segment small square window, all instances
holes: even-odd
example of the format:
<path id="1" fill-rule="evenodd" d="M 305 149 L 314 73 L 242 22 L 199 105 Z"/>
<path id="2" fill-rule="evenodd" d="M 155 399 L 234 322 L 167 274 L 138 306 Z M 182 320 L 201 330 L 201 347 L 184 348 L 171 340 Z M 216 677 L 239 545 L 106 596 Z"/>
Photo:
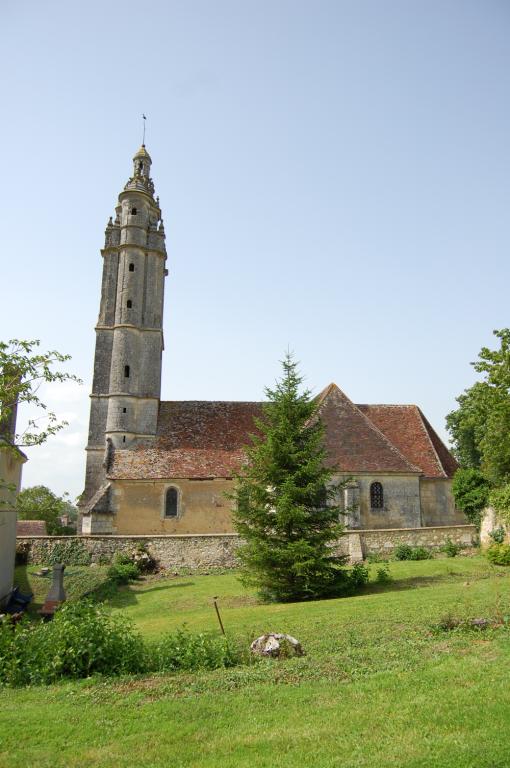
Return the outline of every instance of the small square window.
<path id="1" fill-rule="evenodd" d="M 132 308 L 132 300 L 127 300 L 127 308 Z"/>
<path id="2" fill-rule="evenodd" d="M 127 413 L 127 408 L 124 407 L 123 409 L 123 413 Z"/>

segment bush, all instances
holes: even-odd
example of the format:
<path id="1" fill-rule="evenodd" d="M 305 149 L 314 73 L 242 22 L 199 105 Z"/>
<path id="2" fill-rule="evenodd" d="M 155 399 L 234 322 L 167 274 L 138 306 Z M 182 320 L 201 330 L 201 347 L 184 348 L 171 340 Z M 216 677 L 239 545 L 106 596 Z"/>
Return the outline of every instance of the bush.
<path id="1" fill-rule="evenodd" d="M 380 584 L 385 584 L 389 583 L 393 580 L 391 574 L 390 574 L 388 565 L 386 564 L 377 569 L 376 576 L 376 582 Z"/>
<path id="2" fill-rule="evenodd" d="M 52 683 L 62 678 L 81 678 L 96 674 L 114 675 L 144 671 L 144 651 L 142 639 L 122 617 L 109 615 L 105 609 L 88 601 L 81 601 L 76 603 L 66 603 L 56 613 L 52 622 L 32 624 L 24 621 L 13 627 L 9 619 L 0 624 L 0 683 L 15 686 Z"/>
<path id="3" fill-rule="evenodd" d="M 14 626 L 9 617 L 0 622 L 0 684 L 12 687 L 53 683 L 64 678 L 78 679 L 97 674 L 109 676 L 180 670 L 212 669 L 232 666 L 240 662 L 240 656 L 225 637 L 201 634 L 197 635 L 182 631 L 164 637 L 156 643 L 147 645 L 142 638 L 124 618 L 110 615 L 105 608 L 86 600 L 75 603 L 66 603 L 56 612 L 52 622 L 29 623 L 26 619 Z"/>
<path id="4" fill-rule="evenodd" d="M 510 545 L 503 543 L 494 543 L 487 549 L 486 554 L 487 559 L 494 565 L 506 566 L 510 566 Z"/>
<path id="5" fill-rule="evenodd" d="M 157 572 L 158 568 L 158 561 L 154 558 L 143 544 L 138 544 L 134 550 L 130 553 L 131 561 L 138 569 L 140 573 L 144 574 Z"/>
<path id="6" fill-rule="evenodd" d="M 411 547 L 410 545 L 402 543 L 397 546 L 394 551 L 394 556 L 396 560 L 411 560 L 413 561 L 431 559 L 433 555 L 431 551 L 424 547 L 419 546 L 417 547 Z"/>
<path id="7" fill-rule="evenodd" d="M 109 568 L 107 572 L 108 579 L 116 585 L 120 585 L 127 584 L 131 581 L 137 580 L 140 575 L 137 566 L 130 562 L 123 562 L 115 561 Z"/>
<path id="8" fill-rule="evenodd" d="M 151 671 L 162 672 L 168 672 L 180 669 L 194 671 L 200 669 L 211 669 L 234 666 L 237 662 L 237 656 L 226 637 L 203 634 L 193 635 L 186 630 L 181 630 L 173 635 L 167 635 L 149 647 L 149 664 Z"/>
<path id="9" fill-rule="evenodd" d="M 355 563 L 352 567 L 350 572 L 348 581 L 349 585 L 353 590 L 357 590 L 364 586 L 368 583 L 369 579 L 369 571 L 367 567 L 362 563 Z"/>
<path id="10" fill-rule="evenodd" d="M 504 543 L 505 537 L 505 530 L 503 527 L 499 527 L 489 532 L 489 536 L 495 543 L 500 544 Z"/>
<path id="11" fill-rule="evenodd" d="M 457 507 L 463 511 L 469 522 L 479 527 L 480 523 L 480 518 L 483 508 L 487 505 L 489 493 L 489 484 L 480 470 L 473 468 L 462 468 L 457 470 L 454 476 L 452 484 L 452 490 Z"/>
<path id="12" fill-rule="evenodd" d="M 510 524 L 510 483 L 509 483 L 493 490 L 490 494 L 489 499 L 489 503 L 494 509 L 500 518 L 505 522 Z"/>
<path id="13" fill-rule="evenodd" d="M 460 545 L 455 543 L 448 537 L 445 543 L 441 549 L 447 556 L 451 558 L 456 557 L 460 553 L 461 549 Z"/>

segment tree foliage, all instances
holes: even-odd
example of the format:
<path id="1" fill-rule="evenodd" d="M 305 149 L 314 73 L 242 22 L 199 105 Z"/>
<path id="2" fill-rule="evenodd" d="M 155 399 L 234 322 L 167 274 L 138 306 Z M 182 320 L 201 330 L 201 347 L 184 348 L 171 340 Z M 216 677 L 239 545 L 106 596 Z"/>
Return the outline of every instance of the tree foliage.
<path id="1" fill-rule="evenodd" d="M 446 423 L 453 441 L 455 454 L 463 468 L 479 468 L 492 485 L 500 485 L 510 479 L 510 329 L 494 330 L 494 335 L 500 340 L 499 349 L 494 350 L 484 347 L 480 351 L 478 360 L 472 364 L 476 372 L 482 374 L 483 379 L 464 391 L 457 399 L 459 407 L 447 416 Z"/>
<path id="2" fill-rule="evenodd" d="M 268 402 L 264 405 L 263 417 L 255 423 L 260 434 L 252 436 L 252 443 L 247 449 L 247 460 L 237 477 L 233 497 L 236 504 L 234 519 L 237 530 L 245 542 L 239 552 L 245 582 L 256 585 L 264 598 L 285 601 L 310 599 L 337 594 L 345 583 L 344 558 L 335 554 L 331 546 L 342 535 L 343 527 L 339 521 L 340 509 L 338 502 L 340 488 L 344 485 L 332 483 L 333 471 L 326 466 L 323 442 L 324 427 L 317 416 L 317 404 L 311 399 L 309 391 L 299 392 L 302 379 L 291 355 L 287 354 L 283 362 L 283 374 L 274 389 L 265 389 Z"/>
<path id="3" fill-rule="evenodd" d="M 43 484 L 24 489 L 17 494 L 16 505 L 18 519 L 25 520 L 42 520 L 46 522 L 47 531 L 49 535 L 56 535 L 75 532 L 61 522 L 60 518 L 67 515 L 71 521 L 75 521 L 77 516 L 77 509 L 71 502 L 67 493 L 59 497 Z"/>
<path id="4" fill-rule="evenodd" d="M 472 467 L 458 469 L 453 479 L 452 490 L 455 500 L 456 506 L 463 511 L 466 516 L 471 523 L 479 527 L 480 523 L 480 516 L 483 509 L 487 504 L 489 493 L 489 484 L 480 470 Z"/>
<path id="5" fill-rule="evenodd" d="M 6 434 L 17 405 L 23 403 L 29 404 L 39 412 L 41 416 L 29 420 L 26 429 L 20 434 L 15 434 L 13 441 L 18 447 L 39 445 L 67 425 L 67 421 L 59 420 L 53 412 L 48 410 L 38 393 L 42 383 L 73 381 L 82 383 L 75 375 L 54 369 L 56 364 L 65 363 L 71 357 L 52 350 L 42 353 L 37 352 L 40 343 L 37 339 L 28 341 L 13 339 L 7 342 L 0 342 L 0 434 Z"/>

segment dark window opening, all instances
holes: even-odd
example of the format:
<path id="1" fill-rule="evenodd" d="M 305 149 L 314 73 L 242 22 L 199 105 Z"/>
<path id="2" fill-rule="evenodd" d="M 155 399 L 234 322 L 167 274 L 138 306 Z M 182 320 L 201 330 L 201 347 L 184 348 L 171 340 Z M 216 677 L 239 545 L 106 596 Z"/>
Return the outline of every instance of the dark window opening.
<path id="1" fill-rule="evenodd" d="M 127 300 L 127 308 L 132 308 L 132 300 Z"/>
<path id="2" fill-rule="evenodd" d="M 178 489 L 172 487 L 167 490 L 165 500 L 165 517 L 176 517 L 178 513 Z"/>
<path id="3" fill-rule="evenodd" d="M 127 408 L 123 408 L 123 413 L 127 413 Z"/>
<path id="4" fill-rule="evenodd" d="M 130 367 L 129 365 L 125 365 L 124 370 L 124 374 L 125 378 L 129 378 L 130 376 Z"/>
<path id="5" fill-rule="evenodd" d="M 131 211 L 131 215 L 135 216 L 136 214 L 137 216 L 137 208 L 135 207 L 133 207 Z"/>
<path id="6" fill-rule="evenodd" d="M 135 264 L 131 263 L 129 265 L 129 270 L 130 272 L 134 272 L 134 265 Z"/>
<path id="7" fill-rule="evenodd" d="M 372 509 L 383 509 L 384 505 L 383 485 L 379 482 L 373 482 L 370 487 L 370 501 Z"/>
<path id="8" fill-rule="evenodd" d="M 127 442 L 126 441 L 126 437 L 124 434 L 123 439 L 123 443 Z"/>

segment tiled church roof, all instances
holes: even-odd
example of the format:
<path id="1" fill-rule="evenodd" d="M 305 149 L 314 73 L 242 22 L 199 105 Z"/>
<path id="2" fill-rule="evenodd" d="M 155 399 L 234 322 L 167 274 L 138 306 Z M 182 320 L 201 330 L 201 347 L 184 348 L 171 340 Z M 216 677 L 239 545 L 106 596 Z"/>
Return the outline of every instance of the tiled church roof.
<path id="1" fill-rule="evenodd" d="M 262 415 L 262 402 L 163 401 L 160 405 L 156 442 L 139 446 L 132 450 L 115 450 L 112 468 L 107 475 L 112 479 L 153 479 L 231 477 L 243 462 L 244 448 L 255 429 L 254 418 Z M 430 477 L 451 477 L 457 465 L 450 453 L 416 406 L 384 405 L 356 405 L 333 383 L 319 395 L 319 414 L 326 427 L 326 447 L 330 464 L 343 472 L 418 473 Z"/>

